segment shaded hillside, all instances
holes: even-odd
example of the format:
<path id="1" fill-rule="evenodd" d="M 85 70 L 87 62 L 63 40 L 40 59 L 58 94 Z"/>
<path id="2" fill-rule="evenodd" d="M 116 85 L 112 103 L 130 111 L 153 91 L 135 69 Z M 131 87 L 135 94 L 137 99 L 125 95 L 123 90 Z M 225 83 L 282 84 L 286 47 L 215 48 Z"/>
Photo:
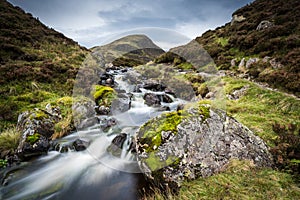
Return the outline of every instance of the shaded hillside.
<path id="1" fill-rule="evenodd" d="M 299 39 L 300 31 L 300 4 L 298 0 L 258 0 L 242 8 L 233 13 L 233 18 L 232 22 L 225 25 L 212 31 L 208 31 L 196 39 L 208 52 L 213 58 L 220 69 L 230 69 L 245 74 L 251 78 L 262 82 L 266 82 L 272 86 L 299 95 L 300 81 L 299 83 L 300 73 L 300 37 Z M 258 58 L 261 60 L 246 67 L 246 62 L 252 58 Z M 238 68 L 238 66 L 244 57 L 245 65 Z"/>
<path id="2" fill-rule="evenodd" d="M 154 44 L 151 39 L 144 35 L 130 35 L 125 37 L 124 37 L 106 45 L 101 46 L 93 48 L 93 52 L 97 53 L 102 55 L 106 63 L 112 63 L 117 66 L 123 65 L 124 66 L 131 66 L 129 67 L 135 66 L 146 63 L 152 60 L 164 52 L 161 48 Z"/>
<path id="3" fill-rule="evenodd" d="M 1 123 L 0 130 L 11 123 L 16 121 L 18 114 L 22 111 L 34 106 L 44 100 L 61 96 L 71 93 L 72 89 L 72 84 L 78 69 L 85 57 L 87 50 L 62 34 L 45 26 L 30 14 L 26 14 L 22 9 L 13 6 L 4 0 L 0 0 L 0 80 L 0 117 Z"/>

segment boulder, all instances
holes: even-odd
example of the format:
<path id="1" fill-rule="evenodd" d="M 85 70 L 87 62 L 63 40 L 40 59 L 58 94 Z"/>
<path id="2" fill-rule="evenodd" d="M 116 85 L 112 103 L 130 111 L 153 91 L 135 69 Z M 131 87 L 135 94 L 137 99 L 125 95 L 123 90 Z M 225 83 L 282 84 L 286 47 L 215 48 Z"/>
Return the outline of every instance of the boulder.
<path id="1" fill-rule="evenodd" d="M 96 117 L 89 117 L 91 118 L 84 119 L 76 128 L 79 130 L 81 130 L 92 126 L 99 123 L 99 119 Z"/>
<path id="2" fill-rule="evenodd" d="M 131 102 L 132 94 L 120 93 L 116 96 L 118 97 L 112 101 L 111 110 L 111 111 L 113 114 L 117 114 L 122 113 L 128 111 L 131 107 Z"/>
<path id="3" fill-rule="evenodd" d="M 143 98 L 144 98 L 145 102 L 146 105 L 156 107 L 161 105 L 161 100 L 156 94 L 152 93 L 146 93 Z"/>
<path id="4" fill-rule="evenodd" d="M 110 112 L 110 108 L 102 105 L 100 106 L 95 107 L 95 110 L 98 115 L 108 115 Z"/>
<path id="5" fill-rule="evenodd" d="M 246 69 L 249 69 L 251 66 L 252 65 L 256 63 L 261 59 L 258 58 L 250 58 L 246 63 Z"/>
<path id="6" fill-rule="evenodd" d="M 264 20 L 260 22 L 256 29 L 257 30 L 259 31 L 262 30 L 268 29 L 274 26 L 275 25 L 271 22 L 267 20 Z"/>
<path id="7" fill-rule="evenodd" d="M 59 108 L 52 108 L 49 103 L 45 109 L 35 109 L 29 112 L 27 111 L 19 115 L 18 120 L 17 126 L 18 130 L 20 130 L 22 134 L 22 138 L 18 146 L 17 151 L 18 156 L 22 159 L 26 159 L 35 156 L 47 153 L 49 146 L 50 148 L 49 142 L 50 138 L 54 132 L 54 126 L 61 118 L 60 112 Z"/>
<path id="8" fill-rule="evenodd" d="M 72 108 L 73 115 L 74 119 L 74 124 L 76 127 L 81 126 L 83 121 L 92 117 L 96 114 L 95 109 L 95 102 L 91 101 L 93 100 L 88 100 L 86 99 L 81 101 L 75 102 L 73 103 Z"/>
<path id="9" fill-rule="evenodd" d="M 249 85 L 247 85 L 241 88 L 242 89 L 235 90 L 230 94 L 228 96 L 229 99 L 232 100 L 237 100 L 241 97 L 244 96 L 249 87 Z"/>
<path id="10" fill-rule="evenodd" d="M 127 134 L 126 133 L 122 133 L 118 135 L 112 140 L 112 144 L 108 147 L 108 152 L 109 152 L 113 155 L 119 157 L 121 156 L 122 150 L 123 145 L 127 138 Z"/>
<path id="11" fill-rule="evenodd" d="M 72 144 L 72 145 L 75 149 L 77 151 L 82 151 L 86 149 L 89 145 L 89 142 L 85 141 L 81 139 L 76 139 Z"/>
<path id="12" fill-rule="evenodd" d="M 114 80 L 114 76 L 111 74 L 104 72 L 106 73 L 101 74 L 100 77 L 100 81 L 97 83 L 100 85 L 112 87 L 114 87 L 115 82 Z"/>
<path id="13" fill-rule="evenodd" d="M 258 137 L 253 134 L 250 130 L 234 119 L 226 115 L 226 112 L 218 109 L 214 109 L 207 105 L 201 105 L 197 108 L 190 108 L 187 110 L 164 114 L 149 121 L 138 130 L 135 137 L 138 162 L 140 168 L 144 173 L 149 181 L 154 183 L 159 183 L 163 185 L 172 185 L 179 186 L 185 180 L 191 180 L 200 177 L 207 177 L 219 172 L 224 169 L 231 159 L 250 160 L 257 166 L 262 167 L 268 167 L 272 166 L 272 158 L 265 143 Z"/>

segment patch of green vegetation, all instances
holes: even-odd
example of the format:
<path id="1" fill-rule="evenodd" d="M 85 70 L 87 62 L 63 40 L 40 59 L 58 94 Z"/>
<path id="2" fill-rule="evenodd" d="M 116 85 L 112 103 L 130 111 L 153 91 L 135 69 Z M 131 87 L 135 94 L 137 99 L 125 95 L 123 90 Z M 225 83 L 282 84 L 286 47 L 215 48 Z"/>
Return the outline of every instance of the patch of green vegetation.
<path id="1" fill-rule="evenodd" d="M 262 138 L 268 145 L 273 146 L 277 136 L 272 129 L 272 125 L 275 123 L 284 124 L 282 125 L 295 124 L 298 128 L 300 125 L 299 117 L 300 109 L 300 104 L 299 100 L 293 97 L 287 96 L 279 92 L 269 90 L 262 88 L 251 82 L 246 80 L 232 78 L 228 77 L 224 77 L 223 80 L 225 83 L 225 90 L 226 94 L 229 94 L 235 90 L 247 85 L 249 86 L 244 96 L 237 100 L 227 100 L 227 106 L 226 104 L 227 112 L 235 118 L 248 127 L 256 134 Z"/>
<path id="2" fill-rule="evenodd" d="M 96 103 L 99 105 L 110 106 L 114 98 L 115 99 L 116 97 L 116 93 L 114 89 L 110 87 L 106 86 L 98 85 L 94 85 L 96 86 L 93 86 L 92 94 L 94 98 Z"/>
<path id="3" fill-rule="evenodd" d="M 13 154 L 18 146 L 21 137 L 21 133 L 15 128 L 11 128 L 4 131 L 0 134 L 0 148 L 1 156 L 5 157 L 6 155 Z"/>
<path id="4" fill-rule="evenodd" d="M 177 133 L 177 127 L 180 123 L 182 119 L 184 116 L 184 111 L 174 111 L 176 112 L 171 112 L 162 114 L 159 118 L 155 118 L 150 120 L 140 128 L 140 133 L 144 134 L 141 136 L 140 141 L 142 145 L 144 145 L 148 146 L 145 148 L 146 152 L 151 152 L 161 145 L 162 141 L 161 135 L 162 131 L 171 131 L 173 135 Z"/>
<path id="5" fill-rule="evenodd" d="M 148 156 L 144 161 L 150 169 L 153 172 L 163 168 L 164 167 L 172 165 L 177 165 L 180 161 L 181 159 L 174 156 L 170 156 L 169 154 L 168 158 L 164 161 L 161 161 L 159 157 L 155 155 L 155 152 L 150 152 Z"/>
<path id="6" fill-rule="evenodd" d="M 181 63 L 177 65 L 176 64 L 176 68 L 183 70 L 193 70 L 194 68 L 192 64 L 188 62 L 185 62 Z"/>
<path id="7" fill-rule="evenodd" d="M 208 105 L 199 104 L 198 111 L 199 109 L 199 114 L 203 116 L 202 121 L 204 121 L 208 118 L 210 117 L 210 106 Z"/>
<path id="8" fill-rule="evenodd" d="M 278 199 L 300 199 L 300 187 L 294 183 L 291 175 L 273 170 L 269 169 L 258 169 L 253 166 L 253 164 L 248 161 L 242 161 L 232 160 L 225 171 L 206 178 L 201 178 L 191 181 L 183 183 L 179 193 L 175 195 L 167 194 L 168 199 L 174 200 L 181 199 L 185 200 L 212 199 Z M 159 190 L 155 190 L 155 194 L 151 196 L 147 196 L 147 199 L 166 199 Z"/>
<path id="9" fill-rule="evenodd" d="M 216 38 L 216 42 L 222 46 L 222 47 L 226 47 L 224 46 L 228 45 L 229 38 L 228 38 L 218 37 L 220 38 Z"/>
<path id="10" fill-rule="evenodd" d="M 8 163 L 9 162 L 5 159 L 0 159 L 0 169 L 3 168 L 7 167 Z"/>
<path id="11" fill-rule="evenodd" d="M 32 145 L 38 141 L 41 135 L 39 133 L 35 133 L 32 135 L 28 135 L 26 139 L 26 141 L 30 143 Z"/>

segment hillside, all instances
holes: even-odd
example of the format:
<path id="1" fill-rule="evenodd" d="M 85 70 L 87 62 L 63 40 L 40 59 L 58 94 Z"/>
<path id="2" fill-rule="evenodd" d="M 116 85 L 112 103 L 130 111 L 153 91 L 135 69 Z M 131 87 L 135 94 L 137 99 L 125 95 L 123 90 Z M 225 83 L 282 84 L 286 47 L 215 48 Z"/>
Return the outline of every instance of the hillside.
<path id="1" fill-rule="evenodd" d="M 272 87 L 280 89 L 284 91 L 292 93 L 299 96 L 299 92 L 300 84 L 299 80 L 300 76 L 300 59 L 300 40 L 299 36 L 300 32 L 300 24 L 299 26 L 300 16 L 299 11 L 300 5 L 298 0 L 258 0 L 240 9 L 232 14 L 233 17 L 231 22 L 214 30 L 209 30 L 200 37 L 195 38 L 208 52 L 213 58 L 219 69 L 230 70 L 246 78 L 248 77 L 257 81 L 267 83 Z"/>
<path id="2" fill-rule="evenodd" d="M 124 66 L 131 66 L 129 67 L 135 66 L 146 63 L 152 60 L 164 52 L 163 50 L 151 41 L 151 39 L 144 35 L 131 35 L 124 37 L 114 41 L 106 45 L 100 46 L 101 47 L 96 47 L 92 49 L 93 53 L 104 55 L 103 56 L 106 63 L 112 63 L 117 66 L 123 65 Z"/>
<path id="3" fill-rule="evenodd" d="M 0 130 L 16 122 L 18 114 L 22 111 L 35 107 L 38 104 L 48 99 L 54 99 L 68 94 L 72 91 L 73 81 L 76 75 L 77 71 L 85 57 L 87 50 L 62 34 L 52 29 L 45 26 L 30 14 L 26 14 L 22 9 L 13 6 L 4 0 L 0 0 L 0 65 L 0 86 Z"/>

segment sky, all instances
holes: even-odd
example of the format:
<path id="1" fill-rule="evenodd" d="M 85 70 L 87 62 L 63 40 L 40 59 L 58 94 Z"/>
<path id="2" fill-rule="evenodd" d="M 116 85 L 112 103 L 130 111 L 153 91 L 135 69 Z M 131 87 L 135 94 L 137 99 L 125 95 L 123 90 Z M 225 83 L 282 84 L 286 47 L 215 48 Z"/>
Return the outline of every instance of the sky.
<path id="1" fill-rule="evenodd" d="M 88 48 L 105 44 L 121 36 L 135 33 L 148 35 L 155 43 L 165 49 L 184 44 L 210 29 L 214 29 L 225 24 L 225 23 L 230 22 L 232 13 L 239 8 L 254 0 L 134 0 L 36 0 L 7 0 L 12 4 L 20 7 L 34 16 L 39 18 L 39 20 L 49 27 L 53 28 L 76 41 L 83 46 Z"/>

